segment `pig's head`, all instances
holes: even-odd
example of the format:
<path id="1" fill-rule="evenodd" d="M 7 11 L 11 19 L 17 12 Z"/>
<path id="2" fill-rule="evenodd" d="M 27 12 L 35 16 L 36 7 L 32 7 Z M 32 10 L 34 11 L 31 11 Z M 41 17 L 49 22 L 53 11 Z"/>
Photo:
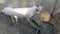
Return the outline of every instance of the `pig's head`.
<path id="1" fill-rule="evenodd" d="M 44 8 L 41 6 L 37 6 L 36 11 L 39 15 L 42 10 Z"/>
<path id="2" fill-rule="evenodd" d="M 40 11 L 44 8 L 41 6 L 36 5 L 36 2 L 34 0 L 31 4 L 30 2 L 30 7 L 36 7 L 36 13 L 38 13 L 39 15 Z"/>

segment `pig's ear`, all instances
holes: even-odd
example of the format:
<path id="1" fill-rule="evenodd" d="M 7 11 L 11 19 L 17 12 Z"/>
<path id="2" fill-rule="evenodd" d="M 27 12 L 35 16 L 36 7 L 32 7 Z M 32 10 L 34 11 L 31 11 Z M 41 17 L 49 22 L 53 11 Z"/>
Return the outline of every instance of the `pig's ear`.
<path id="1" fill-rule="evenodd" d="M 36 5 L 36 3 L 37 2 L 33 1 L 30 3 L 30 7 L 32 7 Z"/>

